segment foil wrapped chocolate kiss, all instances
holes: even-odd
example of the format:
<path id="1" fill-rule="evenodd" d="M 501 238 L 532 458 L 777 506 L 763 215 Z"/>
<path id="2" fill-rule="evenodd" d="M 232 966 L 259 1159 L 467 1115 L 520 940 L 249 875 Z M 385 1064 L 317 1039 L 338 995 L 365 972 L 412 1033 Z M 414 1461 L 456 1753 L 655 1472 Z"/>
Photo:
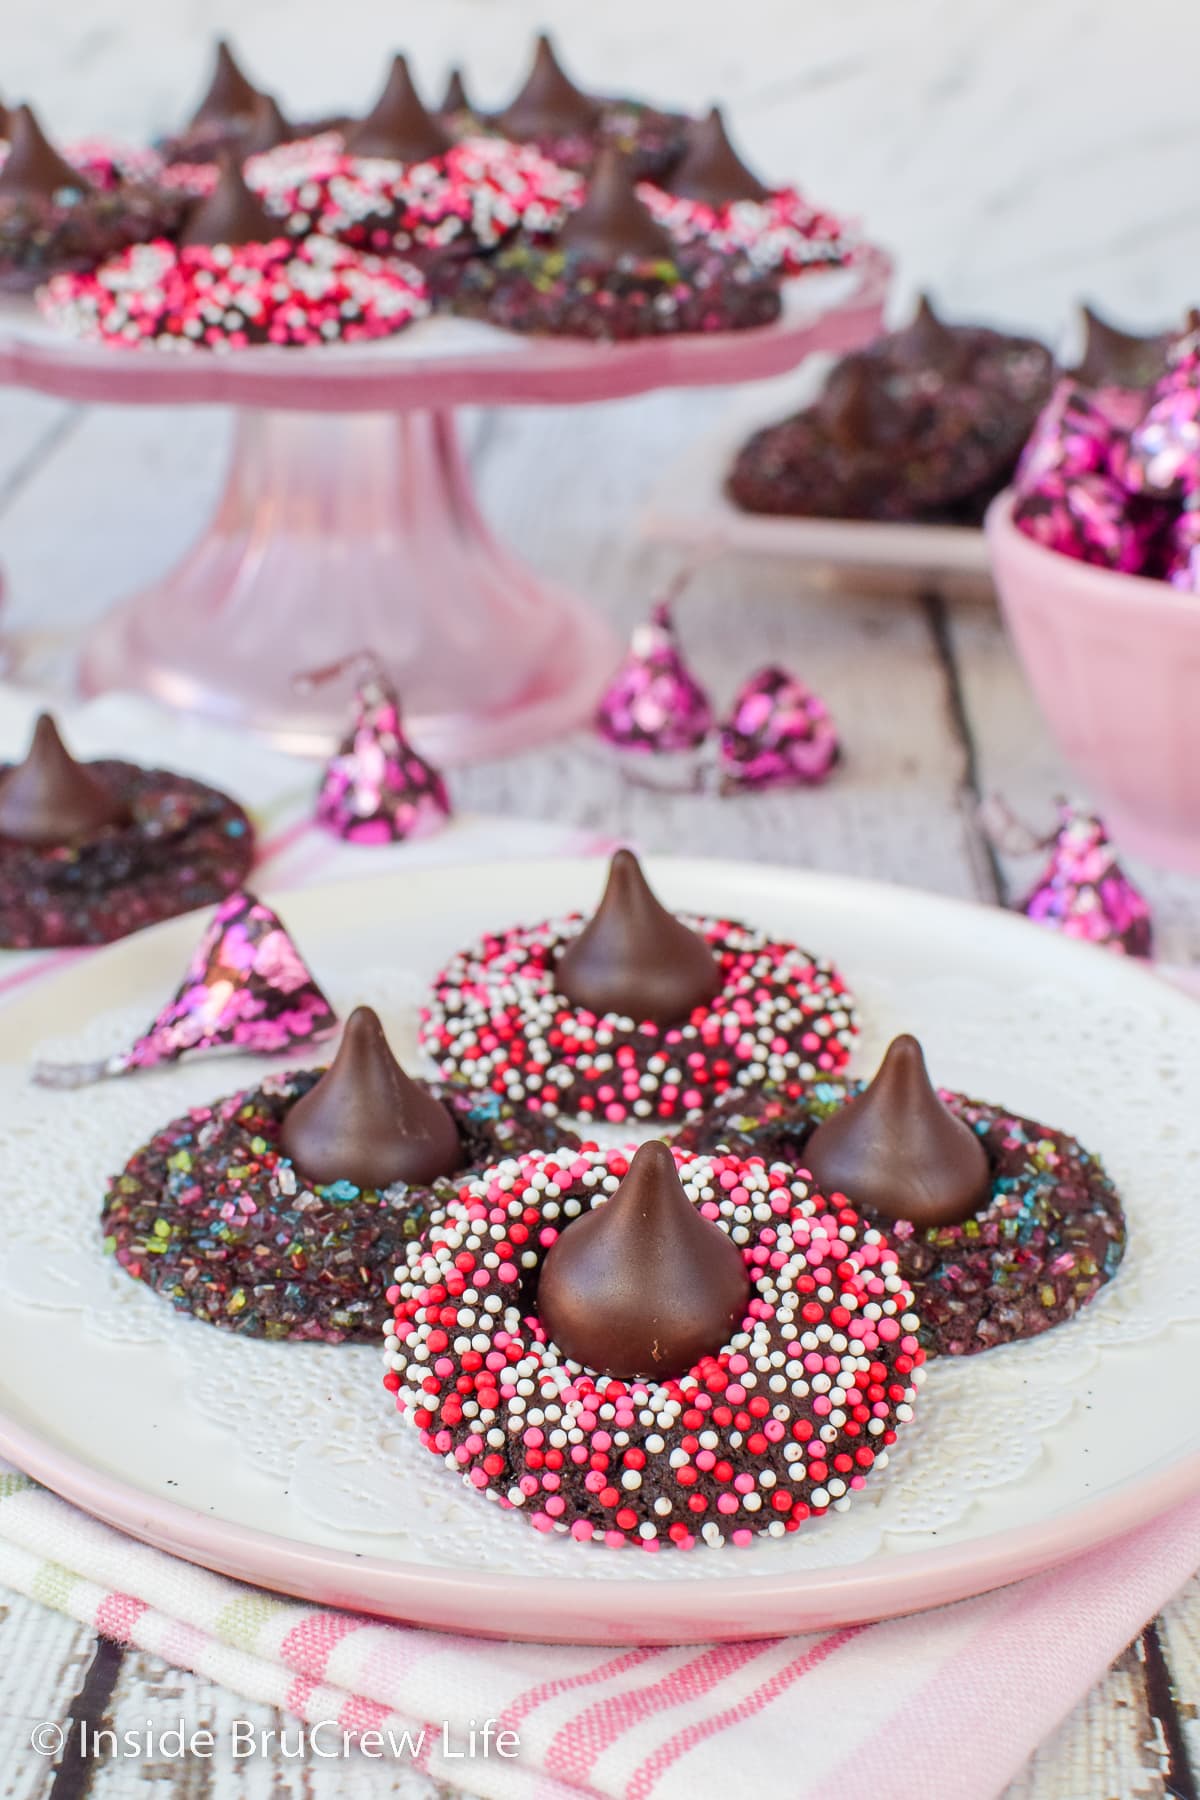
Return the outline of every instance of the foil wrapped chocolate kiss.
<path id="1" fill-rule="evenodd" d="M 327 1037 L 336 1027 L 336 1016 L 278 915 L 250 892 L 240 890 L 221 903 L 194 954 L 176 994 L 129 1049 L 89 1063 L 36 1063 L 32 1076 L 44 1086 L 75 1087 L 176 1061 L 186 1054 L 211 1050 L 272 1054 Z"/>
<path id="2" fill-rule="evenodd" d="M 288 1112 L 280 1133 L 280 1145 L 304 1178 L 321 1186 L 345 1180 L 361 1188 L 381 1190 L 399 1181 L 424 1184 L 452 1173 L 463 1160 L 458 1132 L 447 1108 L 405 1072 L 391 1050 L 375 1011 L 361 1005 L 350 1015 L 334 1061 L 317 1082 Z"/>
<path id="3" fill-rule="evenodd" d="M 905 1034 L 894 1039 L 871 1083 L 819 1126 L 804 1149 L 803 1162 L 823 1195 L 839 1194 L 887 1219 L 908 1221 L 920 1229 L 959 1224 L 980 1210 L 990 1197 L 990 1166 L 980 1138 L 947 1108 L 929 1079 L 920 1043 Z"/>
<path id="4" fill-rule="evenodd" d="M 608 1013 L 665 1026 L 682 1022 L 698 1007 L 711 1002 L 721 986 L 721 972 L 715 956 L 703 938 L 662 906 L 652 891 L 635 855 L 623 848 L 613 855 L 605 891 L 595 915 L 559 956 L 555 983 L 564 998 L 598 1016 Z"/>
<path id="5" fill-rule="evenodd" d="M 742 1324 L 750 1294 L 750 1280 L 740 1251 L 724 1231 L 701 1216 L 682 1187 L 671 1150 L 662 1142 L 648 1142 L 635 1152 L 627 1172 L 611 1197 L 565 1227 L 546 1255 L 538 1284 L 537 1309 L 544 1331 L 562 1353 L 592 1370 L 622 1379 L 643 1378 L 666 1380 L 682 1376 L 706 1355 L 716 1355 Z"/>

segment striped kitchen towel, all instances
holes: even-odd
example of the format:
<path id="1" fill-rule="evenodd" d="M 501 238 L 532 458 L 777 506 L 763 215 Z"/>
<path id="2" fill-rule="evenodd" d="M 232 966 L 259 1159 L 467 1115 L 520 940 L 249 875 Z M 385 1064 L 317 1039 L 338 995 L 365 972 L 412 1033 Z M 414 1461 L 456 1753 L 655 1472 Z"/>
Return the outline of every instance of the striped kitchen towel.
<path id="1" fill-rule="evenodd" d="M 782 1639 L 672 1648 L 604 1649 L 493 1642 L 406 1627 L 286 1600 L 188 1565 L 100 1524 L 0 1464 L 0 1585 L 25 1593 L 117 1640 L 296 1715 L 322 1753 L 389 1758 L 490 1800 L 692 1800 L 713 1795 L 787 1795 L 789 1800 L 992 1800 L 1133 1637 L 1200 1565 L 1200 1503 L 1194 1502 L 1056 1571 L 953 1606 L 876 1625 Z"/>

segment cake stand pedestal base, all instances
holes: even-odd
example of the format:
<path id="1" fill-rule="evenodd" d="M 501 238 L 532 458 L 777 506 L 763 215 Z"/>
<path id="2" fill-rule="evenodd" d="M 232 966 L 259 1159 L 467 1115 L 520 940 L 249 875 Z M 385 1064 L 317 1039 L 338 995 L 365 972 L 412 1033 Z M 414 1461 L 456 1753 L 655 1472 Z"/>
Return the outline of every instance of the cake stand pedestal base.
<path id="1" fill-rule="evenodd" d="M 226 488 L 205 534 L 180 564 L 158 582 L 115 608 L 93 631 L 83 651 L 80 679 L 86 693 L 134 687 L 175 706 L 262 731 L 283 749 L 316 754 L 327 752 L 346 728 L 353 677 L 348 672 L 306 693 L 297 691 L 296 677 L 370 649 L 396 680 L 407 726 L 421 749 L 443 765 L 501 755 L 559 735 L 586 720 L 619 653 L 615 638 L 582 601 L 539 580 L 496 540 L 479 512 L 450 411 L 347 414 L 241 409 Z"/>

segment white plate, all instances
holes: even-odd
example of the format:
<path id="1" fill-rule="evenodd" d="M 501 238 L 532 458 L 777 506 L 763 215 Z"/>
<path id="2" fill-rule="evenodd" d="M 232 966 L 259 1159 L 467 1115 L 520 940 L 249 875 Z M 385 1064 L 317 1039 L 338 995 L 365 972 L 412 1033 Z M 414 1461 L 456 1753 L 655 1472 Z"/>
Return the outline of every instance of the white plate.
<path id="1" fill-rule="evenodd" d="M 1194 1003 L 1120 958 L 1065 942 L 1015 916 L 902 890 L 755 866 L 662 861 L 650 873 L 669 904 L 745 918 L 837 957 L 869 1015 L 861 1068 L 899 1028 L 920 1032 L 938 1078 L 1076 1132 L 1101 1152 L 1124 1189 L 1131 1247 L 1120 1276 L 1081 1317 L 1038 1340 L 956 1364 L 936 1364 L 891 1468 L 842 1519 L 746 1550 L 646 1556 L 546 1538 L 467 1492 L 394 1420 L 374 1350 L 251 1344 L 179 1317 L 101 1257 L 94 1229 L 104 1173 L 80 1152 L 109 1133 L 114 1161 L 182 1106 L 241 1086 L 262 1065 L 209 1059 L 76 1096 L 13 1087 L 13 1070 L 47 1034 L 88 1034 L 102 1013 L 150 1016 L 177 979 L 197 934 L 197 920 L 179 920 L 94 956 L 6 1009 L 0 1143 L 0 1452 L 100 1516 L 186 1557 L 283 1591 L 445 1627 L 570 1640 L 679 1641 L 809 1628 L 937 1604 L 1034 1571 L 1128 1527 L 1200 1488 L 1200 1432 L 1188 1374 L 1200 1352 L 1200 1114 L 1200 1040 Z M 280 904 L 306 955 L 342 1005 L 375 986 L 402 1041 L 411 1037 L 405 970 L 427 978 L 444 956 L 485 927 L 590 905 L 600 884 L 598 863 L 569 862 L 420 871 L 289 894 Z M 42 1289 L 15 1249 L 41 1206 L 71 1221 Z M 49 1130 L 62 1150 L 62 1178 L 52 1191 L 36 1143 Z M 124 1336 L 105 1319 L 106 1294 L 130 1301 Z M 398 1000 L 375 970 L 398 972 Z"/>

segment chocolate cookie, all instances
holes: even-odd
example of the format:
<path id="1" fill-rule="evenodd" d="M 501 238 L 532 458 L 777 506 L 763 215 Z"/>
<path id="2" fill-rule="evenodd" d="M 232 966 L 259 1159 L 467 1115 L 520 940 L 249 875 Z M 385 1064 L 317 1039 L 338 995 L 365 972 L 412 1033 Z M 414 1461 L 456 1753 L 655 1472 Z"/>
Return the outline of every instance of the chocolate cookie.
<path id="1" fill-rule="evenodd" d="M 945 325 L 925 302 L 913 324 L 836 364 L 818 401 L 799 413 L 753 434 L 738 453 L 725 485 L 732 500 L 746 511 L 781 515 L 925 522 L 969 522 L 1009 480 L 1053 380 L 1051 352 L 1033 340 L 975 327 Z"/>
<path id="2" fill-rule="evenodd" d="M 1118 1194 L 1098 1159 L 1066 1133 L 943 1089 L 944 1104 L 981 1136 L 992 1171 L 990 1204 L 963 1223 L 918 1230 L 905 1221 L 887 1223 L 903 1275 L 913 1288 L 921 1321 L 919 1340 L 929 1355 L 968 1355 L 1037 1335 L 1073 1316 L 1117 1273 L 1126 1247 L 1126 1222 Z M 735 1156 L 803 1169 L 805 1145 L 819 1121 L 832 1115 L 862 1085 L 821 1080 L 800 1099 L 734 1096 L 679 1132 L 676 1147 L 704 1154 L 726 1147 Z"/>
<path id="3" fill-rule="evenodd" d="M 732 1089 L 759 1087 L 765 1079 L 810 1082 L 844 1069 L 856 1031 L 851 998 L 838 972 L 806 951 L 732 921 L 690 916 L 686 921 L 716 956 L 719 986 L 712 1000 L 690 1009 L 680 1023 L 663 1026 L 616 1011 L 596 1012 L 567 1000 L 557 984 L 558 960 L 581 935 L 583 919 L 575 916 L 493 934 L 456 956 L 435 979 L 432 1002 L 422 1012 L 421 1045 L 444 1077 L 526 1104 L 543 1116 L 578 1115 L 609 1123 L 682 1118 Z"/>
<path id="4" fill-rule="evenodd" d="M 106 1248 L 129 1274 L 204 1322 L 255 1337 L 332 1342 L 377 1340 L 388 1309 L 383 1295 L 407 1240 L 420 1232 L 447 1185 L 411 1186 L 398 1182 L 379 1192 L 341 1179 L 326 1185 L 307 1185 L 278 1145 L 290 1109 L 316 1085 L 323 1071 L 307 1070 L 266 1078 L 260 1085 L 174 1119 L 141 1148 L 110 1183 L 100 1218 Z M 504 1102 L 431 1083 L 429 1090 L 449 1109 L 462 1144 L 459 1179 L 485 1164 L 536 1147 L 575 1143 L 573 1135 Z"/>
<path id="5" fill-rule="evenodd" d="M 222 792 L 183 775 L 107 759 L 82 765 L 110 789 L 126 816 L 80 841 L 57 843 L 25 842 L 0 834 L 0 946 L 34 950 L 106 943 L 153 924 L 223 899 L 242 884 L 254 858 L 254 831 L 243 808 Z"/>
<path id="6" fill-rule="evenodd" d="M 741 1252 L 750 1295 L 739 1324 L 681 1375 L 618 1378 L 584 1368 L 549 1337 L 539 1305 L 543 1271 L 597 1206 L 617 1206 L 630 1167 L 626 1153 L 586 1146 L 502 1162 L 432 1208 L 424 1235 L 409 1244 L 397 1273 L 385 1384 L 427 1448 L 487 1499 L 522 1511 L 536 1529 L 646 1549 L 749 1544 L 756 1535 L 782 1536 L 830 1510 L 844 1511 L 908 1419 L 923 1372 L 911 1297 L 888 1239 L 845 1206 L 835 1211 L 796 1174 L 769 1174 L 762 1163 L 678 1154 L 678 1179 L 688 1202 Z M 648 1312 L 680 1270 L 655 1263 L 642 1269 Z"/>

